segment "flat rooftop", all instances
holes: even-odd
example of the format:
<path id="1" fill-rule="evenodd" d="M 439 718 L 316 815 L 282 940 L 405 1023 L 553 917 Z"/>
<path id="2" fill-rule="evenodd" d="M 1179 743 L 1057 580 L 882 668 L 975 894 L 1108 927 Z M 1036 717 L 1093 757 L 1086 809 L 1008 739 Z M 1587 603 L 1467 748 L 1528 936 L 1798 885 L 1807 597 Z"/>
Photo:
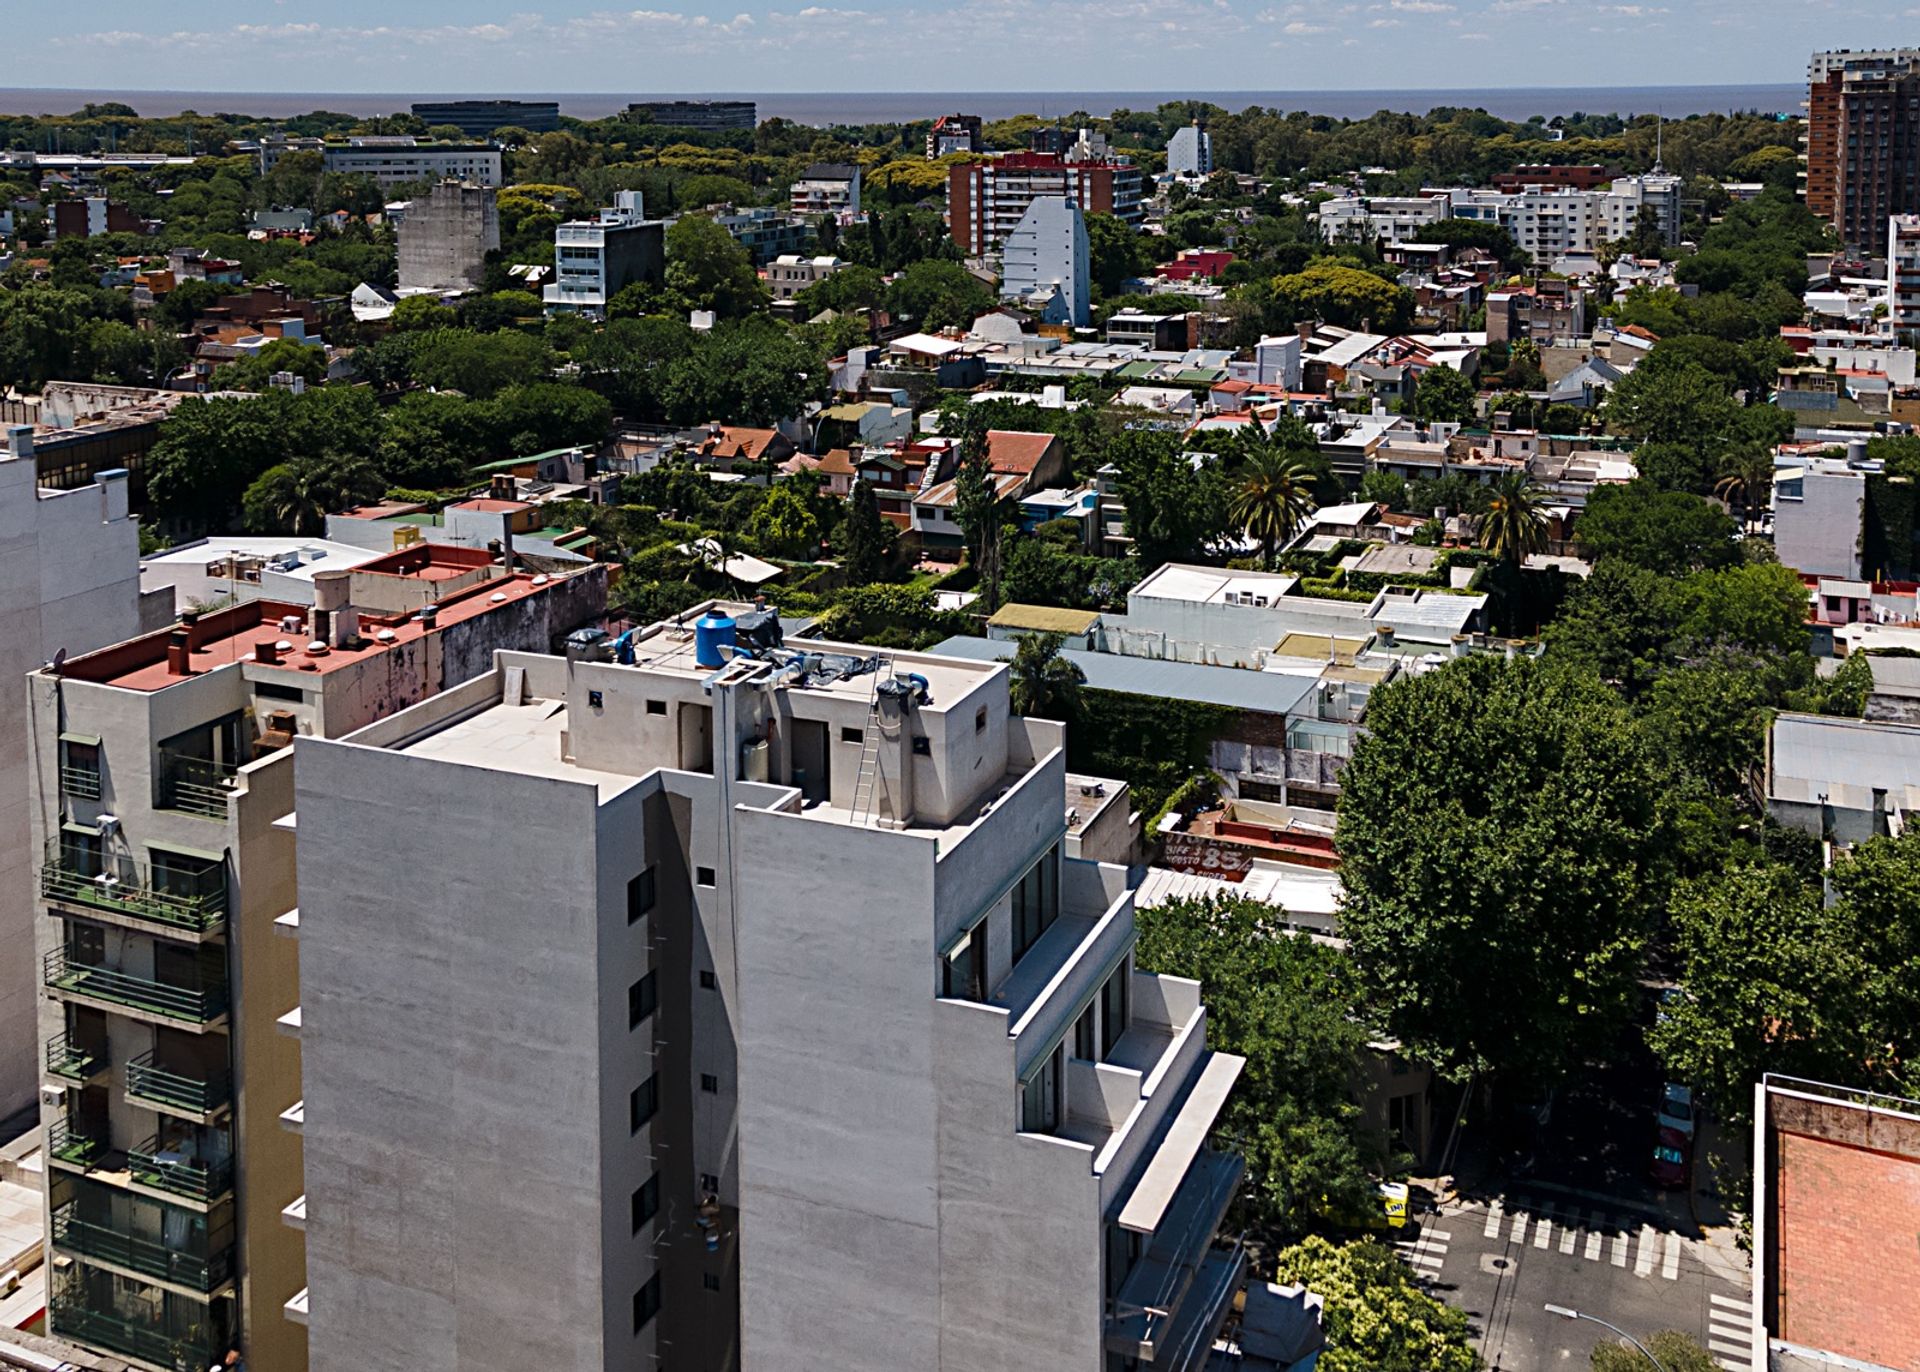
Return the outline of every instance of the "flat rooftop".
<path id="1" fill-rule="evenodd" d="M 222 667 L 252 662 L 267 670 L 323 676 L 365 662 L 444 629 L 541 594 L 560 578 L 517 572 L 511 576 L 484 581 L 437 600 L 437 625 L 429 628 L 413 613 L 385 615 L 359 611 L 361 637 L 357 646 L 331 648 L 317 655 L 307 651 L 309 606 L 259 598 L 199 617 L 188 629 L 192 635 L 186 676 L 172 671 L 166 652 L 174 626 L 70 659 L 59 668 L 61 677 L 139 691 L 157 691 Z M 472 569 L 457 565 L 451 572 L 437 557 L 417 571 L 385 571 L 390 575 L 436 580 Z M 382 572 L 382 565 L 403 555 L 391 554 L 355 569 L 356 573 Z M 278 644 L 279 663 L 259 663 L 258 649 Z M 283 627 L 283 621 L 299 620 L 298 627 Z"/>
<path id="2" fill-rule="evenodd" d="M 1266 595 L 1271 600 L 1286 594 L 1296 585 L 1298 578 L 1291 575 L 1167 563 L 1130 590 L 1129 597 L 1160 599 L 1225 605 L 1227 593 Z"/>

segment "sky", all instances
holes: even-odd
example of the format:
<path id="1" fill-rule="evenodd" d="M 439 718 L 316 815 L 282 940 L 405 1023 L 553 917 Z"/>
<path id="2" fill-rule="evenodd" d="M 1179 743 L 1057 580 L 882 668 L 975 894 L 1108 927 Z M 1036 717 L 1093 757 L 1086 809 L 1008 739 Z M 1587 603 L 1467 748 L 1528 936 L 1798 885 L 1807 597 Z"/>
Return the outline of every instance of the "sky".
<path id="1" fill-rule="evenodd" d="M 95 0 L 65 5 L 4 0 L 0 87 L 413 93 L 862 91 L 1467 89 L 1496 87 L 1693 85 L 1801 81 L 1813 49 L 1920 44 L 1920 8 L 1827 0 L 1670 0 L 1666 3 L 1603 3 L 1598 0 L 1052 0 L 788 0 L 740 9 L 748 0 L 654 0 L 662 9 L 620 9 L 519 0 L 248 0 L 247 4 L 157 5 L 150 0 Z M 189 15 L 205 28 L 177 27 Z"/>

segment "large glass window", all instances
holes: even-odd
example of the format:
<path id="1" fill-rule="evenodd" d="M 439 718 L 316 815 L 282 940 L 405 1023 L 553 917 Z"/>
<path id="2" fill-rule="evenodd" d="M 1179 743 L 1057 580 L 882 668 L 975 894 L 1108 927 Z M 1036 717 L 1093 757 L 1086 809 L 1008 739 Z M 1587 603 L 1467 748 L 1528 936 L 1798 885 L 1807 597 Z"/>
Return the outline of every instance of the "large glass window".
<path id="1" fill-rule="evenodd" d="M 1130 989 L 1130 977 L 1128 964 L 1124 961 L 1107 980 L 1100 993 L 1101 1017 L 1100 1046 L 1103 1060 L 1110 1052 L 1128 1027 Z"/>
<path id="2" fill-rule="evenodd" d="M 1050 850 L 1021 879 L 1014 889 L 1012 898 L 1013 918 L 1013 959 L 1017 963 L 1058 917 L 1058 869 L 1057 850 Z"/>
<path id="3" fill-rule="evenodd" d="M 1057 1047 L 1022 1086 L 1020 1129 L 1025 1132 L 1050 1133 L 1058 1128 L 1060 1107 L 1060 1067 L 1061 1049 Z"/>

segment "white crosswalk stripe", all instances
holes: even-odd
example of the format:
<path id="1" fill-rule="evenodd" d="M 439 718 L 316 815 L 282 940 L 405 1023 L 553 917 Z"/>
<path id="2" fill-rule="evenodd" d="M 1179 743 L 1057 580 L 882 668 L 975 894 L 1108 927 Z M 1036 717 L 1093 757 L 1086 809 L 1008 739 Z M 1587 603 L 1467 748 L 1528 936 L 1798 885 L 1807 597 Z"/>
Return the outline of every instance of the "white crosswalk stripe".
<path id="1" fill-rule="evenodd" d="M 1490 1205 L 1484 1231 L 1484 1237 L 1493 1238 L 1499 1234 L 1504 1211 L 1504 1206 L 1501 1200 L 1496 1199 Z"/>
<path id="2" fill-rule="evenodd" d="M 1423 1227 L 1416 1237 L 1397 1240 L 1393 1245 L 1419 1278 L 1436 1277 L 1443 1266 L 1451 1232 Z"/>
<path id="3" fill-rule="evenodd" d="M 1653 1270 L 1655 1249 L 1658 1242 L 1658 1235 L 1650 1224 L 1642 1224 L 1640 1231 L 1638 1250 L 1634 1265 L 1635 1276 L 1643 1278 L 1648 1277 Z"/>
<path id="4" fill-rule="evenodd" d="M 1545 1208 L 1545 1214 L 1539 1221 L 1536 1228 L 1533 1245 L 1537 1249 L 1545 1249 L 1549 1246 L 1554 1219 L 1557 1209 L 1556 1204 L 1550 1202 Z"/>
<path id="5" fill-rule="evenodd" d="M 1526 1230 L 1530 1217 L 1523 1211 L 1514 1213 L 1508 1241 L 1516 1244 L 1524 1242 Z"/>
<path id="6" fill-rule="evenodd" d="M 1666 1280 L 1677 1280 L 1681 1251 L 1683 1240 L 1678 1233 L 1669 1232 L 1665 1237 L 1665 1250 L 1661 1270 L 1661 1277 Z"/>
<path id="7" fill-rule="evenodd" d="M 1603 1217 L 1600 1211 L 1589 1211 L 1588 1231 L 1582 1257 L 1590 1261 L 1599 1259 L 1603 1238 L 1598 1228 L 1603 1222 Z"/>
<path id="8" fill-rule="evenodd" d="M 1625 1268 L 1629 1243 L 1627 1234 L 1621 1233 L 1613 1236 L 1610 1249 L 1610 1262 L 1614 1267 Z"/>
<path id="9" fill-rule="evenodd" d="M 1707 1345 L 1719 1366 L 1733 1372 L 1750 1372 L 1753 1346 L 1752 1309 L 1749 1301 L 1710 1293 L 1708 1340 Z"/>
<path id="10" fill-rule="evenodd" d="M 1579 1236 L 1578 1223 L 1578 1214 L 1576 1210 L 1571 1216 L 1569 1222 L 1563 1225 L 1559 1245 L 1559 1250 L 1562 1255 L 1571 1255 Z"/>

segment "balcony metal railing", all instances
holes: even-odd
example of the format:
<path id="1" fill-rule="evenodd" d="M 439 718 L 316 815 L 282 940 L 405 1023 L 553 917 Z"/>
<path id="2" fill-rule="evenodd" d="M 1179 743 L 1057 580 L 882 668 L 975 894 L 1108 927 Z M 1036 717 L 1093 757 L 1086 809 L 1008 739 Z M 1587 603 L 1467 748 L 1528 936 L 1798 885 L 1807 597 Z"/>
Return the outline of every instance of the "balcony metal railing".
<path id="1" fill-rule="evenodd" d="M 204 1333 L 174 1334 L 147 1321 L 135 1320 L 94 1310 L 65 1298 L 55 1301 L 52 1312 L 53 1333 L 155 1365 L 186 1368 L 209 1366 L 215 1355 L 214 1348 Z"/>
<path id="2" fill-rule="evenodd" d="M 227 797 L 232 791 L 237 765 L 172 752 L 164 749 L 160 751 L 160 807 L 206 818 L 224 820 L 227 814 Z"/>
<path id="3" fill-rule="evenodd" d="M 157 870 L 146 864 L 116 861 L 101 874 L 91 874 L 73 852 L 55 848 L 42 866 L 41 896 L 122 914 L 174 929 L 206 934 L 227 919 L 228 897 L 224 867 L 197 874 L 168 872 L 165 887 L 154 880 Z"/>
<path id="4" fill-rule="evenodd" d="M 48 1074 L 77 1083 L 83 1083 L 104 1072 L 109 1065 L 108 1049 L 103 1045 L 95 1050 L 84 1049 L 76 1044 L 69 1033 L 62 1033 L 48 1040 L 46 1051 L 46 1070 Z"/>
<path id="5" fill-rule="evenodd" d="M 63 794 L 75 798 L 97 800 L 102 797 L 102 777 L 97 769 L 63 765 L 59 769 L 60 786 Z"/>
<path id="6" fill-rule="evenodd" d="M 50 990 L 67 992 L 138 1009 L 186 1022 L 204 1024 L 226 1013 L 229 1006 L 228 989 L 224 981 L 198 986 L 172 985 L 72 959 L 64 949 L 53 949 L 43 957 L 43 982 Z"/>
<path id="7" fill-rule="evenodd" d="M 229 1103 L 231 1096 L 231 1074 L 223 1069 L 197 1077 L 164 1069 L 155 1064 L 154 1051 L 150 1050 L 128 1061 L 125 1070 L 126 1092 L 129 1098 L 200 1114 L 210 1113 Z"/>
<path id="8" fill-rule="evenodd" d="M 206 1163 L 190 1158 L 175 1150 L 162 1148 L 156 1135 L 127 1151 L 127 1158 L 132 1179 L 139 1184 L 208 1203 L 231 1190 L 232 1170 L 230 1162 Z"/>
<path id="9" fill-rule="evenodd" d="M 54 1247 L 202 1292 L 210 1292 L 231 1278 L 233 1270 L 233 1251 L 230 1245 L 208 1253 L 183 1251 L 103 1225 L 87 1222 L 76 1217 L 76 1203 L 70 1202 L 53 1212 L 51 1236 Z"/>
<path id="10" fill-rule="evenodd" d="M 102 1159 L 108 1150 L 103 1128 L 97 1133 L 67 1115 L 52 1123 L 47 1140 L 48 1155 L 55 1160 L 82 1167 L 90 1167 Z"/>

